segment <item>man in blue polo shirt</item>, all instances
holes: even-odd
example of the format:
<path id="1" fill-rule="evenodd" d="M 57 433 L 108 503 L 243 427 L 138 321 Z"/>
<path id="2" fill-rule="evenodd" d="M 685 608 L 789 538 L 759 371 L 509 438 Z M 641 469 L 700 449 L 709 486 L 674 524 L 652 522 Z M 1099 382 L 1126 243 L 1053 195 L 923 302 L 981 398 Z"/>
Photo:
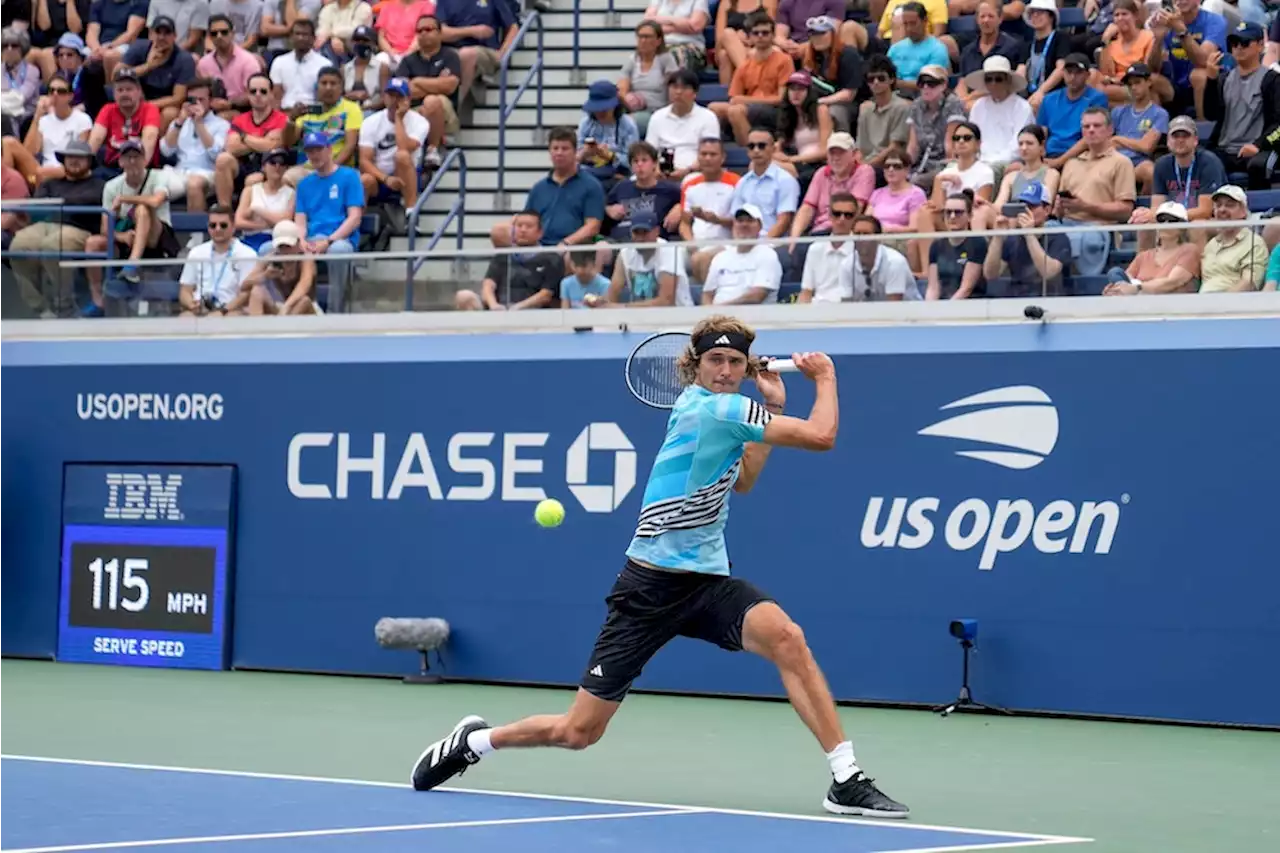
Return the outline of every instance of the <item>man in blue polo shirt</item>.
<path id="1" fill-rule="evenodd" d="M 441 42 L 458 50 L 461 67 L 459 78 L 459 100 L 465 99 L 470 91 L 477 75 L 496 75 L 499 69 L 501 47 L 519 30 L 514 7 L 505 0 L 437 0 L 435 14 L 441 26 Z"/>
<path id="2" fill-rule="evenodd" d="M 303 139 L 304 152 L 314 171 L 299 182 L 296 189 L 295 220 L 306 241 L 305 247 L 307 254 L 354 254 L 364 210 L 364 191 L 357 170 L 335 164 L 330 138 L 323 132 L 310 132 Z M 342 311 L 350 265 L 350 261 L 326 261 L 331 289 L 327 309 L 333 312 Z"/>
<path id="3" fill-rule="evenodd" d="M 553 170 L 532 187 L 527 196 L 525 208 L 539 213 L 542 230 L 541 244 L 565 249 L 571 246 L 596 243 L 605 213 L 605 193 L 600 183 L 588 173 L 578 168 L 576 131 L 571 127 L 557 127 L 550 131 L 548 146 Z M 512 246 L 511 223 L 496 224 L 490 233 L 494 247 L 503 248 Z"/>
<path id="4" fill-rule="evenodd" d="M 1054 90 L 1044 97 L 1036 117 L 1037 123 L 1047 129 L 1048 137 L 1045 147 L 1049 165 L 1059 170 L 1070 157 L 1073 147 L 1081 142 L 1081 119 L 1085 110 L 1091 106 L 1109 107 L 1109 102 L 1106 94 L 1088 85 L 1091 62 L 1083 53 L 1072 53 L 1065 58 L 1063 66 L 1065 85 Z M 1081 143 L 1080 150 L 1085 150 Z"/>

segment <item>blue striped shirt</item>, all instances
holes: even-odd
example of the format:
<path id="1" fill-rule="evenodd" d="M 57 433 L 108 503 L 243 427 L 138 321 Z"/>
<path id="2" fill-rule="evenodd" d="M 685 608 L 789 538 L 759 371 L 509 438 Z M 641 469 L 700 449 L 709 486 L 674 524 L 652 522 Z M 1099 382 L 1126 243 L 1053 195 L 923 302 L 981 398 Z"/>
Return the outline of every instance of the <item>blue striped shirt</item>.
<path id="1" fill-rule="evenodd" d="M 668 421 L 666 437 L 658 453 L 647 484 L 635 534 L 626 556 L 655 567 L 728 576 L 729 566 L 724 534 L 728 518 L 730 493 L 738 478 L 745 444 L 760 441 L 771 416 L 761 404 L 739 394 L 715 394 L 696 384 L 686 389 L 677 400 Z"/>

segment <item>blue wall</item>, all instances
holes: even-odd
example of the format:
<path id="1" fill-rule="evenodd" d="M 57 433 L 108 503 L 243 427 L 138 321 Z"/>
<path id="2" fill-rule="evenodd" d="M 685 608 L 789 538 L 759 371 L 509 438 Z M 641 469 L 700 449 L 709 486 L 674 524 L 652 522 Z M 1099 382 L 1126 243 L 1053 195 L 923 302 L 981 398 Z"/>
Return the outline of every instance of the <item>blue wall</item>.
<path id="1" fill-rule="evenodd" d="M 758 351 L 827 350 L 839 370 L 842 422 L 838 445 L 829 455 L 776 451 L 754 494 L 734 497 L 729 544 L 735 570 L 770 591 L 801 622 L 839 698 L 941 703 L 956 696 L 961 653 L 946 631 L 951 618 L 980 619 L 973 683 L 977 698 L 1015 708 L 1280 725 L 1280 575 L 1276 570 L 1280 324 L 1269 320 L 1178 321 L 765 332 Z M 481 679 L 576 683 L 631 531 L 665 416 L 632 400 L 621 379 L 622 359 L 641 336 L 544 334 L 318 339 L 7 343 L 3 347 L 3 652 L 51 657 L 55 649 L 62 466 L 67 462 L 226 463 L 239 468 L 233 663 L 245 667 L 384 673 L 413 671 L 414 656 L 379 649 L 372 628 L 380 616 L 439 615 L 454 626 L 449 672 Z M 779 695 L 777 674 L 764 662 L 680 639 L 653 661 L 638 687 Z M 959 454 L 992 447 L 919 431 L 976 406 L 940 407 L 991 389 L 1027 387 L 1049 398 L 996 413 L 983 429 L 1008 427 L 1007 442 L 1032 449 L 1022 470 Z M 147 418 L 96 418 L 92 395 L 168 394 L 171 416 L 180 394 L 205 395 L 203 419 Z M 532 502 L 545 494 L 565 501 L 569 517 L 559 530 L 542 530 L 532 522 Z M 618 442 L 615 428 L 635 448 L 638 484 L 624 493 L 628 453 L 593 449 L 583 476 L 581 444 Z M 802 377 L 788 377 L 791 413 L 806 413 L 813 396 Z M 339 477 L 339 457 L 369 458 L 382 446 L 378 477 L 358 468 Z M 987 535 L 971 535 L 975 516 L 1001 519 Z M 903 514 L 896 538 L 884 535 L 897 497 Z M 579 492 L 604 512 L 587 512 L 568 484 L 603 486 Z M 100 398 L 108 414 L 127 398 Z"/>

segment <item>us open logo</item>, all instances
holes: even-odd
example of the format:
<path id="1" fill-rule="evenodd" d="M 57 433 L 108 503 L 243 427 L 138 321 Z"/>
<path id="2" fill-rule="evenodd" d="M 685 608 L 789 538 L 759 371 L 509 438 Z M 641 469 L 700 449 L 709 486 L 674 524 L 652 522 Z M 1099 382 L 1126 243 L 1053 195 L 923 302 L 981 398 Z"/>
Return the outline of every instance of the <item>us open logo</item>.
<path id="1" fill-rule="evenodd" d="M 1004 448 L 1000 449 L 968 448 L 955 451 L 956 455 L 983 461 L 1009 469 L 1024 470 L 1037 466 L 1049 456 L 1056 445 L 1059 433 L 1058 413 L 1049 396 L 1039 388 L 1024 385 L 998 388 L 959 399 L 940 407 L 941 411 L 967 407 L 984 407 L 948 418 L 921 429 L 918 434 L 959 440 Z"/>

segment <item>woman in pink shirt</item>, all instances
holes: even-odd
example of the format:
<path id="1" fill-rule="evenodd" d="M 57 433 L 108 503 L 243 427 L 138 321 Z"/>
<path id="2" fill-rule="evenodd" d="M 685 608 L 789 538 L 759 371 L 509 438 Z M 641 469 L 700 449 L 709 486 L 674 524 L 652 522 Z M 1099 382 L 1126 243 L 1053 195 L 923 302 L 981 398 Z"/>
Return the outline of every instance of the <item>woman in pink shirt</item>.
<path id="1" fill-rule="evenodd" d="M 879 220 L 884 233 L 916 231 L 917 213 L 923 208 L 927 201 L 924 191 L 909 180 L 906 162 L 900 155 L 890 155 L 882 165 L 887 185 L 873 191 L 870 196 L 868 212 Z M 901 252 L 907 257 L 912 269 L 919 277 L 923 277 L 927 259 L 919 257 L 920 252 L 919 241 L 896 240 L 884 244 Z"/>
<path id="2" fill-rule="evenodd" d="M 379 49 L 391 55 L 393 67 L 397 66 L 406 54 L 413 52 L 416 48 L 416 25 L 419 18 L 424 15 L 434 15 L 436 6 L 434 0 L 384 0 L 377 13 L 375 28 L 379 34 Z"/>

